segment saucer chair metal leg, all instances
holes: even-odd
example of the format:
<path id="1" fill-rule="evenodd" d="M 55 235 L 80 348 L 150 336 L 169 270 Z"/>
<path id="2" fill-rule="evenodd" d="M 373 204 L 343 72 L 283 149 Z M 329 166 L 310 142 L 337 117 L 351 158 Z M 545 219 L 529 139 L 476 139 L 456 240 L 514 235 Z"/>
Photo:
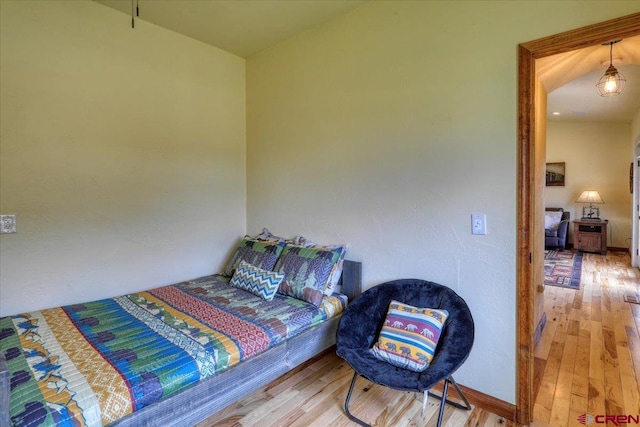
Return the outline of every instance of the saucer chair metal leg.
<path id="1" fill-rule="evenodd" d="M 461 409 L 470 410 L 471 406 L 467 399 L 460 388 L 459 387 L 452 376 L 448 378 L 451 383 L 452 383 L 458 394 L 462 399 L 463 400 L 465 405 L 457 404 L 454 403 L 456 402 L 447 402 L 451 404 L 452 404 L 458 408 Z"/>
<path id="2" fill-rule="evenodd" d="M 448 389 L 448 384 L 449 382 L 447 378 L 444 383 L 442 397 L 440 405 L 439 413 L 437 423 L 437 427 L 441 427 L 443 415 L 444 413 L 445 403 L 447 402 L 446 397 Z"/>
<path id="3" fill-rule="evenodd" d="M 429 393 L 426 389 L 422 394 L 423 394 L 422 399 L 422 404 L 421 417 L 424 417 L 424 413 L 427 405 Z M 414 399 L 418 400 L 418 392 L 414 392 Z"/>
<path id="4" fill-rule="evenodd" d="M 443 389 L 440 406 L 438 419 L 437 423 L 437 427 L 441 427 L 444 412 L 445 402 L 459 409 L 470 410 L 471 406 L 452 376 L 446 378 L 444 382 Z M 465 404 L 461 404 L 447 399 L 448 387 L 449 383 L 453 384 L 454 387 Z M 427 393 L 435 397 L 440 397 L 430 392 Z"/>
<path id="5" fill-rule="evenodd" d="M 349 403 L 351 396 L 356 380 L 358 376 L 357 372 L 354 372 L 354 375 L 352 380 L 350 386 L 345 402 L 345 412 L 349 419 L 360 425 L 364 427 L 371 427 L 371 426 L 353 415 L 351 413 L 349 410 Z"/>
<path id="6" fill-rule="evenodd" d="M 423 393 L 423 400 L 422 404 L 421 417 L 424 417 L 424 413 L 427 405 L 428 399 L 428 392 L 426 389 Z"/>
<path id="7" fill-rule="evenodd" d="M 445 380 L 445 388 L 450 382 L 454 387 L 462 400 L 463 400 L 464 404 L 459 403 L 451 400 L 445 399 L 446 403 L 447 403 L 459 409 L 470 410 L 471 406 L 462 391 L 457 384 L 453 378 L 454 377 L 450 377 Z M 440 399 L 443 397 L 429 391 L 429 395 Z M 444 391 L 444 386 L 443 389 Z"/>

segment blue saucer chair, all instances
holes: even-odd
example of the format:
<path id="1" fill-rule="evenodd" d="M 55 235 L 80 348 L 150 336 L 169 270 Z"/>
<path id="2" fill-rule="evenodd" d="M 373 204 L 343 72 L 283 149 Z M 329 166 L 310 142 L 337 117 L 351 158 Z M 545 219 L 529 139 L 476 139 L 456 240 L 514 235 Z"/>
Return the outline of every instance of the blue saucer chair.
<path id="1" fill-rule="evenodd" d="M 428 394 L 441 399 L 437 426 L 441 427 L 445 402 L 461 409 L 470 410 L 470 404 L 454 380 L 452 375 L 466 360 L 471 350 L 474 339 L 474 322 L 470 311 L 465 301 L 451 289 L 433 282 L 416 279 L 403 279 L 387 282 L 371 288 L 364 292 L 349 304 L 340 321 L 337 332 L 336 343 L 337 354 L 347 362 L 355 372 L 345 402 L 345 414 L 353 421 L 363 426 L 369 425 L 349 412 L 349 402 L 357 377 L 361 376 L 372 382 L 398 390 L 423 393 L 423 414 Z M 449 315 L 445 323 L 432 361 L 422 373 L 396 367 L 375 357 L 371 349 L 376 342 L 383 325 L 391 299 L 420 308 L 431 308 L 448 310 Z M 447 395 L 449 383 L 453 385 L 464 403 L 462 404 L 448 400 Z M 437 396 L 427 391 L 444 379 L 442 396 Z"/>

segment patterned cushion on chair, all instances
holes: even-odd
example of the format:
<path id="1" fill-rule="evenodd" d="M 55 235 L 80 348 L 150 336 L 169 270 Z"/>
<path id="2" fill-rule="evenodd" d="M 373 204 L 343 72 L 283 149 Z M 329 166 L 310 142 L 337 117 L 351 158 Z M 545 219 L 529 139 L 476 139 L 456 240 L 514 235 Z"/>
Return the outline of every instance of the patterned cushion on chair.
<path id="1" fill-rule="evenodd" d="M 432 360 L 445 321 L 449 314 L 447 310 L 442 310 L 426 308 L 419 308 L 393 300 L 391 300 L 385 321 L 377 341 L 372 350 L 377 358 L 398 367 L 418 372 L 424 371 Z"/>
<path id="2" fill-rule="evenodd" d="M 254 266 L 242 260 L 236 269 L 230 282 L 230 285 L 250 292 L 268 301 L 273 299 L 280 284 L 284 277 L 284 274 L 264 270 Z"/>

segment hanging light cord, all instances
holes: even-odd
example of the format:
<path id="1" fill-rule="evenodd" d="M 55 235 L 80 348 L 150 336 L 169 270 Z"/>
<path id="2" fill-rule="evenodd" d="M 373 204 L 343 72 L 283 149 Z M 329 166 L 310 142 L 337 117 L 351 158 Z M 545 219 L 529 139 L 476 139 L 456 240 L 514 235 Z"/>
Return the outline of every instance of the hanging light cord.
<path id="1" fill-rule="evenodd" d="M 610 42 L 610 65 L 612 65 L 612 49 L 614 42 Z"/>
<path id="2" fill-rule="evenodd" d="M 135 28 L 134 9 L 134 0 L 131 0 L 131 24 L 132 28 Z M 135 16 L 138 17 L 139 17 L 139 5 L 138 1 L 140 0 L 136 0 L 135 3 Z"/>

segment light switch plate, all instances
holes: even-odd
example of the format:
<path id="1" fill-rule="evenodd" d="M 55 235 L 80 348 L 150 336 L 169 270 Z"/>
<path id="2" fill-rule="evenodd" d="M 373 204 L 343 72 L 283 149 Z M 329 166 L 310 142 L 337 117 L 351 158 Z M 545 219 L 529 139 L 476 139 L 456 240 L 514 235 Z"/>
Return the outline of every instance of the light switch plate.
<path id="1" fill-rule="evenodd" d="M 16 233 L 16 215 L 0 215 L 0 234 L 11 233 Z"/>
<path id="2" fill-rule="evenodd" d="M 477 235 L 486 235 L 487 233 L 486 218 L 486 214 L 472 214 L 472 234 Z"/>

